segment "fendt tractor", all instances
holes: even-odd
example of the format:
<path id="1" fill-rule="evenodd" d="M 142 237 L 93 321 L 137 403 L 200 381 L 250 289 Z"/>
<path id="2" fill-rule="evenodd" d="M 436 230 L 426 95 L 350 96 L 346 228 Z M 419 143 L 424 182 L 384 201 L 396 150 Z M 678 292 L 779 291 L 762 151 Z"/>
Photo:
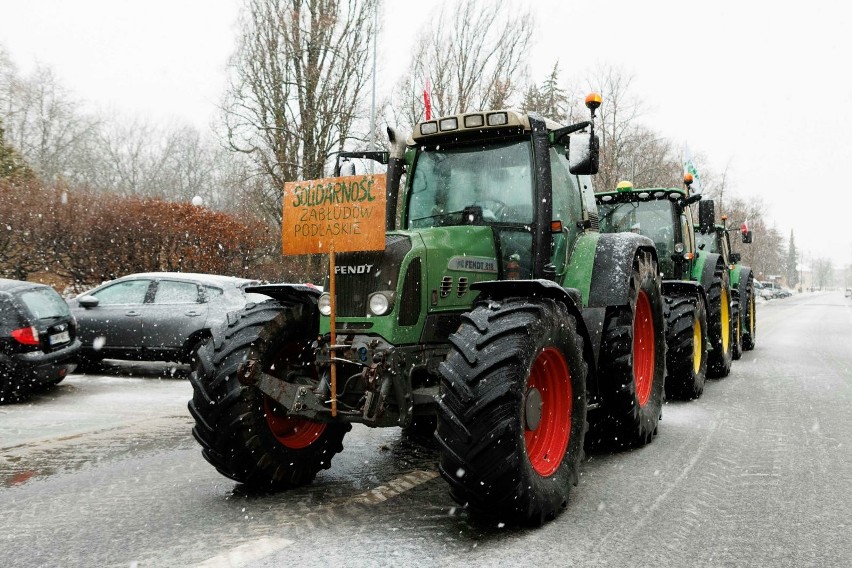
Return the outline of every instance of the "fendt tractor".
<path id="1" fill-rule="evenodd" d="M 634 188 L 629 181 L 620 182 L 615 191 L 596 194 L 600 216 L 600 230 L 605 233 L 632 231 L 646 236 L 653 241 L 657 249 L 660 269 L 663 277 L 662 288 L 666 306 L 665 315 L 667 326 L 667 359 L 666 396 L 673 399 L 694 399 L 702 395 L 706 376 L 722 377 L 729 373 L 733 352 L 732 334 L 734 318 L 731 313 L 729 276 L 722 255 L 702 250 L 697 242 L 691 206 L 701 199 L 701 194 L 690 192 L 692 175 L 685 174 L 685 188 Z"/>
<path id="2" fill-rule="evenodd" d="M 251 288 L 274 298 L 233 314 L 227 327 L 199 351 L 189 407 L 196 423 L 193 431 L 206 459 L 228 478 L 265 490 L 305 485 L 342 450 L 342 440 L 353 424 L 427 431 L 438 441 L 439 469 L 453 497 L 476 517 L 539 525 L 565 508 L 586 444 L 617 448 L 647 444 L 656 433 L 663 400 L 665 364 L 665 329 L 657 254 L 652 240 L 634 233 L 600 234 L 591 175 L 597 172 L 598 148 L 593 119 L 601 97 L 591 94 L 586 101 L 592 119 L 565 127 L 538 116 L 502 110 L 455 115 L 417 123 L 406 144 L 389 127 L 390 151 L 368 155 L 387 165 L 386 243 L 383 251 L 340 252 L 335 254 L 335 298 L 302 285 L 268 285 Z"/>
<path id="3" fill-rule="evenodd" d="M 756 314 L 754 277 L 750 267 L 740 264 L 741 257 L 740 253 L 733 252 L 730 239 L 730 232 L 741 232 L 741 242 L 749 245 L 753 240 L 753 234 L 744 222 L 740 228 L 727 228 L 727 215 L 721 215 L 721 225 L 715 222 L 715 206 L 713 200 L 702 200 L 699 205 L 699 231 L 696 235 L 699 249 L 720 255 L 728 268 L 730 281 L 732 288 L 732 311 L 738 314 L 733 345 L 733 358 L 739 359 L 742 351 L 754 350 L 756 342 Z"/>

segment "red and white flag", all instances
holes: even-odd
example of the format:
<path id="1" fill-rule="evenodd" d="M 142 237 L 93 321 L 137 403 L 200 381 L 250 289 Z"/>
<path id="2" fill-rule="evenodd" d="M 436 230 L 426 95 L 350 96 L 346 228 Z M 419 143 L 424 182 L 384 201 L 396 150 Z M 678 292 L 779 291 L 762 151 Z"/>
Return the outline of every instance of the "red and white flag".
<path id="1" fill-rule="evenodd" d="M 431 88 L 430 79 L 427 77 L 425 81 L 425 85 L 423 93 L 424 104 L 425 108 L 425 120 L 431 120 Z"/>

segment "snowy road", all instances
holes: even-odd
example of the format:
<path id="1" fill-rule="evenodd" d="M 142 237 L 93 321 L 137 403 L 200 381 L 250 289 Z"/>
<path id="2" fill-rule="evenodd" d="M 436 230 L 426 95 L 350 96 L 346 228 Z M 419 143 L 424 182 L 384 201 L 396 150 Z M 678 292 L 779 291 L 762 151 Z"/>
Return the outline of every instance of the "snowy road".
<path id="1" fill-rule="evenodd" d="M 398 431 L 357 428 L 344 440 L 345 450 L 311 487 L 276 495 L 247 494 L 204 462 L 190 432 L 192 423 L 185 406 L 192 390 L 185 378 L 153 375 L 71 376 L 57 389 L 23 404 L 0 407 L 0 566 L 358 566 L 362 565 L 475 566 L 852 566 L 852 412 L 852 302 L 839 294 L 812 294 L 759 305 L 757 347 L 734 364 L 730 377 L 709 383 L 700 401 L 666 404 L 658 438 L 643 450 L 592 456 L 585 461 L 568 509 L 552 523 L 530 530 L 474 525 L 454 505 L 436 472 L 436 453 L 401 439 Z"/>

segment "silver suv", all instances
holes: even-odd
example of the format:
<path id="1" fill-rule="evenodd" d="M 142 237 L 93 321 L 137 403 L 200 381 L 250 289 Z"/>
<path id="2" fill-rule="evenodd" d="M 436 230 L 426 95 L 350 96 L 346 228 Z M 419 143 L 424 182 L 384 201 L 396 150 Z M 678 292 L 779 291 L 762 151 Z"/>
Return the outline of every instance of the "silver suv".
<path id="1" fill-rule="evenodd" d="M 71 310 L 77 318 L 82 345 L 80 361 L 83 369 L 91 368 L 104 358 L 158 361 L 190 362 L 197 346 L 211 336 L 211 330 L 226 319 L 227 313 L 243 307 L 250 301 L 261 301 L 269 298 L 256 294 L 246 294 L 245 287 L 260 283 L 255 280 L 206 274 L 157 272 L 132 274 L 106 283 L 70 301 Z"/>

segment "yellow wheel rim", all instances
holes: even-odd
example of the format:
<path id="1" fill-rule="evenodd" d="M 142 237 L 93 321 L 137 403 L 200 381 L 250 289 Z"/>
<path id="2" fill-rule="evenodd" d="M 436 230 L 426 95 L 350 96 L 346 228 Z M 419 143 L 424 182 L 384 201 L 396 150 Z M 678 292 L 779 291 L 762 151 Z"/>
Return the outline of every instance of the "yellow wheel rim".
<path id="1" fill-rule="evenodd" d="M 693 329 L 693 365 L 694 373 L 696 374 L 700 373 L 701 365 L 702 343 L 703 341 L 700 324 L 698 320 L 694 320 Z"/>
<path id="2" fill-rule="evenodd" d="M 728 290 L 723 288 L 721 294 L 721 331 L 723 352 L 728 353 L 730 342 L 730 331 Z"/>
<path id="3" fill-rule="evenodd" d="M 754 336 L 755 324 L 755 304 L 753 298 L 749 298 L 749 330 L 750 336 L 753 340 Z"/>

